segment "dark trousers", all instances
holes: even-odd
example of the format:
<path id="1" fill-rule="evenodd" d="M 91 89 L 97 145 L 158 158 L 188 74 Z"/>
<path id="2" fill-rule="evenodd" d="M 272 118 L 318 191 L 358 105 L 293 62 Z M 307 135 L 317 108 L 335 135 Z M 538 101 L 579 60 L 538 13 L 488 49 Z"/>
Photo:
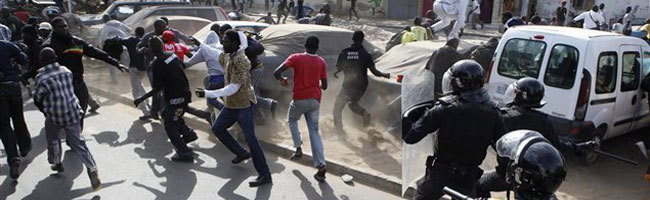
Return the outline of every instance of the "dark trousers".
<path id="1" fill-rule="evenodd" d="M 241 109 L 232 109 L 224 107 L 219 114 L 212 128 L 213 132 L 220 141 L 232 152 L 238 156 L 242 156 L 248 154 L 248 153 L 233 137 L 227 130 L 230 127 L 236 122 L 240 125 L 243 130 L 245 139 L 250 149 L 254 166 L 260 176 L 270 176 L 270 172 L 265 159 L 264 153 L 255 135 L 253 119 L 253 106 Z"/>
<path id="2" fill-rule="evenodd" d="M 81 128 L 83 129 L 84 121 L 88 106 L 89 96 L 88 90 L 86 85 L 84 81 L 82 79 L 81 81 L 77 81 L 73 82 L 74 92 L 79 101 L 79 103 L 83 111 L 82 117 L 80 123 Z"/>
<path id="3" fill-rule="evenodd" d="M 352 112 L 363 117 L 368 117 L 369 113 L 364 108 L 359 105 L 359 101 L 365 92 L 365 89 L 361 90 L 356 90 L 352 91 L 344 88 L 339 93 L 335 101 L 333 112 L 333 118 L 335 127 L 340 128 L 342 127 L 342 112 L 347 104 Z"/>
<path id="4" fill-rule="evenodd" d="M 164 127 L 172 145 L 176 148 L 176 152 L 179 156 L 184 157 L 192 157 L 192 152 L 187 146 L 182 137 L 192 137 L 196 135 L 194 131 L 186 125 L 183 116 L 185 112 L 187 105 L 166 105 L 162 113 L 162 115 L 164 122 Z"/>
<path id="5" fill-rule="evenodd" d="M 162 110 L 164 101 L 163 98 L 163 94 L 164 93 L 160 92 L 159 93 L 152 96 L 152 100 L 150 108 L 150 114 L 154 116 L 157 116 L 160 111 Z M 153 74 L 150 67 L 147 71 L 147 74 L 150 84 L 153 85 Z"/>
<path id="6" fill-rule="evenodd" d="M 437 162 L 431 167 L 427 167 L 426 177 L 418 184 L 416 196 L 413 199 L 420 200 L 440 199 L 443 195 L 442 191 L 444 187 L 449 187 L 459 192 L 468 196 L 473 197 L 475 192 L 476 182 L 480 174 L 480 169 L 477 167 L 466 167 L 454 166 L 448 163 Z"/>
<path id="7" fill-rule="evenodd" d="M 12 83 L 0 84 L 0 98 L 8 104 L 8 109 L 3 109 L 0 112 L 8 111 L 13 125 L 13 128 L 18 146 L 22 150 L 24 150 L 31 147 L 31 136 L 25 122 L 23 111 L 22 89 L 19 82 L 12 82 Z"/>
<path id="8" fill-rule="evenodd" d="M 487 173 L 485 174 L 479 179 L 477 189 L 477 195 L 480 197 L 489 198 L 491 197 L 490 192 L 493 191 L 497 192 L 509 190 L 509 187 L 505 180 L 505 175 L 495 171 L 493 172 Z"/>
<path id="9" fill-rule="evenodd" d="M 354 12 L 354 16 L 358 19 L 360 19 L 356 10 L 355 7 L 351 7 L 349 11 L 349 20 L 352 20 L 352 15 Z"/>
<path id="10" fill-rule="evenodd" d="M 11 126 L 11 110 L 14 109 L 15 99 L 13 92 L 11 91 L 11 87 L 3 85 L 1 88 L 0 93 L 0 140 L 2 140 L 7 156 L 7 163 L 11 163 L 14 159 L 19 159 L 17 146 L 16 143 L 16 136 Z M 20 104 L 21 110 L 22 108 L 22 104 Z M 18 98 L 22 98 L 19 95 Z"/>

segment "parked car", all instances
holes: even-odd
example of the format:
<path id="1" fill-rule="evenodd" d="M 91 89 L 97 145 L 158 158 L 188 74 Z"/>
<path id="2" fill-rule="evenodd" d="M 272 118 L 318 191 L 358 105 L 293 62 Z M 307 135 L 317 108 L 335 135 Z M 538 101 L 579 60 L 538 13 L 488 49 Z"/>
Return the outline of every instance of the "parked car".
<path id="1" fill-rule="evenodd" d="M 504 95 L 509 84 L 523 77 L 536 78 L 545 85 L 546 93 L 544 100 L 548 103 L 539 110 L 551 116 L 555 130 L 563 140 L 578 142 L 612 138 L 648 126 L 650 119 L 647 96 L 640 88 L 640 82 L 650 70 L 650 46 L 640 39 L 607 32 L 554 26 L 522 26 L 507 30 L 500 42 L 488 72 L 487 87 L 491 96 L 501 103 L 506 103 Z M 596 158 L 595 154 L 588 154 L 584 157 L 588 163 L 594 162 Z"/>
<path id="2" fill-rule="evenodd" d="M 88 14 L 81 16 L 84 25 L 90 25 L 103 24 L 102 15 L 112 15 L 116 16 L 119 21 L 125 20 L 125 19 L 143 9 L 155 6 L 170 6 L 189 5 L 191 4 L 189 0 L 182 0 L 160 1 L 125 0 L 123 1 L 115 1 L 102 12 L 98 14 Z"/>
<path id="3" fill-rule="evenodd" d="M 145 20 L 165 16 L 190 16 L 195 18 L 201 18 L 210 21 L 220 21 L 229 20 L 229 19 L 221 7 L 211 7 L 203 6 L 205 7 L 193 6 L 159 6 L 155 7 L 151 7 L 143 9 L 127 18 L 127 19 L 122 22 L 134 29 Z M 87 28 L 86 36 L 88 40 L 93 41 L 97 39 L 98 34 L 99 30 L 103 27 L 103 24 L 97 24 L 99 25 L 94 25 Z M 98 44 L 97 42 L 92 44 Z"/>
<path id="4" fill-rule="evenodd" d="M 194 37 L 202 41 L 206 38 L 209 33 L 210 29 L 214 24 L 218 24 L 222 26 L 226 24 L 228 24 L 234 28 L 236 30 L 243 31 L 255 34 L 258 34 L 263 30 L 270 26 L 269 24 L 265 23 L 246 21 L 216 21 L 210 23 L 206 25 L 194 34 Z"/>
<path id="5" fill-rule="evenodd" d="M 204 18 L 195 17 L 191 16 L 166 16 L 169 21 L 169 27 L 176 29 L 187 35 L 193 35 L 210 23 L 212 23 L 211 21 Z M 156 20 L 161 18 L 158 16 L 151 16 L 141 21 L 139 21 L 135 24 L 129 26 L 134 28 L 139 27 L 143 27 L 145 30 L 145 32 L 153 31 L 154 29 L 153 25 Z"/>

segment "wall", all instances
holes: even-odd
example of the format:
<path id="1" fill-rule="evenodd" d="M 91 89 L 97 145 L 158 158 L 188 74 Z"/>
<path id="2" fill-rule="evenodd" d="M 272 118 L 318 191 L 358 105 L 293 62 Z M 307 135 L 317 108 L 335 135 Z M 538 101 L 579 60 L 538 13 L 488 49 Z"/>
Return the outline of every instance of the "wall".
<path id="1" fill-rule="evenodd" d="M 387 14 L 387 17 L 393 18 L 406 19 L 413 18 L 417 16 L 421 15 L 422 4 L 422 0 L 383 0 L 382 6 Z M 357 4 L 356 8 L 358 13 L 360 17 L 372 15 L 372 3 L 367 0 L 357 0 Z M 337 0 L 305 0 L 305 4 L 313 7 L 317 9 L 321 7 L 325 3 L 329 3 L 333 10 L 334 15 L 337 7 Z M 343 13 L 346 17 L 349 13 L 350 1 L 346 0 L 343 0 Z M 260 8 L 264 8 L 265 0 L 254 0 L 255 7 Z M 226 0 L 228 3 L 228 9 L 231 1 Z"/>

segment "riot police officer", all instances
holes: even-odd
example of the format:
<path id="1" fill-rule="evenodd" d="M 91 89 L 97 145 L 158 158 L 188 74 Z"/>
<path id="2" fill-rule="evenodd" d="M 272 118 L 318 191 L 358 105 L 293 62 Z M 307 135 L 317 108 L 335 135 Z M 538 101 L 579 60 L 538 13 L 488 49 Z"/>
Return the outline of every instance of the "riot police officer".
<path id="1" fill-rule="evenodd" d="M 498 158 L 507 162 L 507 167 L 505 167 L 506 181 L 508 188 L 514 191 L 515 198 L 519 200 L 543 200 L 556 199 L 554 194 L 566 177 L 566 165 L 560 152 L 550 144 L 550 142 L 538 132 L 529 130 L 517 130 L 505 134 L 502 138 L 497 141 L 496 148 Z"/>
<path id="2" fill-rule="evenodd" d="M 576 146 L 569 142 L 561 142 L 555 132 L 547 114 L 541 112 L 536 110 L 544 106 L 546 102 L 542 101 L 545 91 L 544 86 L 537 80 L 533 78 L 527 77 L 518 80 L 510 85 L 507 90 L 505 96 L 508 103 L 505 108 L 501 109 L 505 123 L 507 131 L 519 130 L 521 129 L 532 130 L 538 132 L 556 148 L 566 152 L 577 152 Z M 507 160 L 497 159 L 498 166 L 495 171 L 483 175 L 479 181 L 478 185 L 477 192 L 480 197 L 490 197 L 490 191 L 504 191 L 509 189 L 509 185 L 506 182 L 506 174 Z"/>
<path id="3" fill-rule="evenodd" d="M 437 149 L 435 154 L 427 159 L 427 172 L 424 180 L 418 184 L 417 193 L 415 199 L 439 199 L 442 195 L 442 189 L 446 186 L 467 194 L 473 194 L 475 189 L 475 183 L 482 174 L 482 170 L 478 167 L 485 158 L 487 147 L 495 143 L 505 131 L 503 119 L 495 103 L 491 101 L 487 91 L 483 88 L 484 72 L 480 64 L 471 60 L 461 60 L 454 64 L 444 75 L 442 88 L 446 96 L 439 99 L 433 106 L 430 102 L 414 106 L 405 112 L 403 118 L 403 140 L 409 144 L 417 143 L 430 133 L 437 131 Z"/>

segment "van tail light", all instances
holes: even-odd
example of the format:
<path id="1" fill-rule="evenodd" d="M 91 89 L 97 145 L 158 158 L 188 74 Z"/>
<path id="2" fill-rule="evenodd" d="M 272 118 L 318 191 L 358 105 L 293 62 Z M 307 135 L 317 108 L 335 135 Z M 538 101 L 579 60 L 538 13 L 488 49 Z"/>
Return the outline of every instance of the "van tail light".
<path id="1" fill-rule="evenodd" d="M 494 59 L 492 59 L 489 66 L 487 71 L 485 75 L 486 75 L 485 79 L 485 83 L 488 83 L 490 79 L 491 72 L 494 64 Z"/>
<path id="2" fill-rule="evenodd" d="M 590 93 L 591 80 L 591 76 L 589 72 L 583 69 L 583 76 L 581 80 L 580 85 L 574 116 L 575 120 L 578 121 L 584 121 L 587 110 Z"/>

